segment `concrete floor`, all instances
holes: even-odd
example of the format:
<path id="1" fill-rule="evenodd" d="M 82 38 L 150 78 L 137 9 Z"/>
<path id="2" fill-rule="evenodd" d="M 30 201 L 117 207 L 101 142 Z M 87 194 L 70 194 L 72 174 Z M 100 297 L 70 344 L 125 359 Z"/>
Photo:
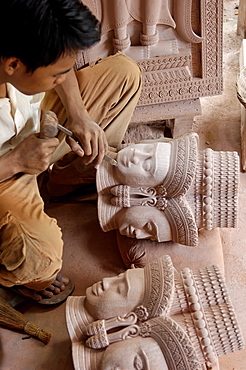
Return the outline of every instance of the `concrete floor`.
<path id="1" fill-rule="evenodd" d="M 116 237 L 114 232 L 103 233 L 100 229 L 97 219 L 97 211 L 95 202 L 89 203 L 76 203 L 72 204 L 56 203 L 47 204 L 46 210 L 48 214 L 56 218 L 63 231 L 65 245 L 63 273 L 67 274 L 75 283 L 74 295 L 83 295 L 86 288 L 103 277 L 116 275 L 125 269 L 116 245 Z M 215 150 L 237 150 L 240 154 L 240 105 L 236 97 L 235 84 L 239 70 L 239 50 L 241 42 L 240 38 L 236 36 L 237 20 L 234 9 L 237 1 L 226 0 L 225 4 L 224 41 L 224 93 L 220 96 L 205 98 L 201 98 L 202 115 L 195 117 L 193 124 L 193 130 L 199 134 L 201 150 L 209 146 Z M 52 308 L 47 308 L 26 304 L 21 306 L 20 310 L 29 320 L 38 324 L 53 335 L 50 342 L 47 346 L 35 339 L 23 339 L 24 335 L 22 333 L 0 328 L 0 369 L 7 370 L 40 370 L 44 369 L 53 370 L 73 370 L 70 342 L 65 323 L 65 304 Z M 225 276 L 229 292 L 245 338 L 246 334 L 245 306 L 246 300 L 246 259 L 244 251 L 246 212 L 244 205 L 244 199 L 246 199 L 246 173 L 240 173 L 240 181 L 239 216 L 237 229 L 220 230 L 223 246 L 225 269 Z M 220 370 L 246 370 L 246 349 L 224 357 L 220 359 Z"/>

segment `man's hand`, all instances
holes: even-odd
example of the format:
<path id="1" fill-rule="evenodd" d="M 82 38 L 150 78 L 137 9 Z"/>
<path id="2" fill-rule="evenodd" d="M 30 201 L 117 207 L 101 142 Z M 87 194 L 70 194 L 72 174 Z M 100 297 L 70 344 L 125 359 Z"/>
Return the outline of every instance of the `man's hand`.
<path id="1" fill-rule="evenodd" d="M 14 172 L 15 173 L 23 172 L 24 173 L 36 175 L 46 170 L 50 163 L 51 157 L 54 151 L 59 144 L 59 140 L 57 138 L 43 139 L 38 138 L 38 134 L 32 134 L 24 140 L 12 150 L 7 153 L 4 157 L 11 159 L 10 165 L 11 165 Z"/>
<path id="2" fill-rule="evenodd" d="M 74 125 L 70 123 L 68 125 L 71 130 L 77 139 L 78 139 L 79 143 L 67 136 L 67 141 L 73 151 L 77 153 L 80 156 L 87 156 L 85 163 L 87 165 L 95 160 L 94 168 L 98 168 L 98 167 L 102 161 L 104 156 L 107 151 L 108 146 L 106 137 L 104 132 L 94 121 L 89 118 L 84 118 L 82 122 L 80 118 L 80 122 Z"/>
<path id="3" fill-rule="evenodd" d="M 96 122 L 91 119 L 81 97 L 77 79 L 73 70 L 71 70 L 67 75 L 66 80 L 61 85 L 57 85 L 55 89 L 59 96 L 65 108 L 68 117 L 67 128 L 72 131 L 80 143 L 81 147 L 75 140 L 67 137 L 67 141 L 73 151 L 82 156 L 88 156 L 85 161 L 85 165 L 95 161 L 94 167 L 97 168 L 102 161 L 104 155 L 107 151 L 107 140 L 104 132 Z"/>

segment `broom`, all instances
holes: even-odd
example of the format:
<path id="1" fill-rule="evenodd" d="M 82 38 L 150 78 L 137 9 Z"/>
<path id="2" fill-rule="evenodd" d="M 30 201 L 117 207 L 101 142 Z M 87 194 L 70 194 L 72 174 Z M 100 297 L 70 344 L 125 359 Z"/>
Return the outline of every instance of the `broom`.
<path id="1" fill-rule="evenodd" d="M 52 335 L 47 332 L 41 329 L 40 327 L 33 323 L 27 320 L 23 314 L 16 310 L 6 301 L 0 296 L 0 325 L 2 325 L 9 328 L 16 329 L 24 330 L 24 332 L 32 336 L 36 337 L 46 344 L 49 342 L 51 336 Z"/>

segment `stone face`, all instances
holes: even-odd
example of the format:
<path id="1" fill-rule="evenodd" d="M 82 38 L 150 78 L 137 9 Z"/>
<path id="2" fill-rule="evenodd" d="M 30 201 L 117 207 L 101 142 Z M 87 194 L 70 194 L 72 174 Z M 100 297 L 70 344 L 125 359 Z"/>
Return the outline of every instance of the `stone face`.
<path id="1" fill-rule="evenodd" d="M 166 142 L 156 141 L 126 145 L 118 151 L 117 158 L 118 166 L 113 166 L 105 162 L 100 167 L 97 173 L 98 207 L 99 221 L 103 231 L 118 230 L 120 234 L 137 239 L 151 239 L 159 242 L 172 241 L 189 246 L 198 246 L 198 229 L 204 229 L 211 230 L 218 227 L 227 228 L 236 227 L 237 220 L 239 169 L 239 155 L 235 152 L 216 152 L 209 148 L 199 152 L 197 134 L 192 133 Z"/>
<path id="2" fill-rule="evenodd" d="M 88 289 L 85 297 L 69 297 L 66 304 L 67 327 L 72 341 L 74 366 L 76 370 L 119 367 L 131 369 L 131 362 L 137 358 L 143 369 L 148 369 L 142 355 L 143 351 L 148 360 L 148 368 L 155 370 L 160 363 L 163 369 L 174 370 L 179 368 L 183 370 L 189 370 L 202 369 L 202 365 L 217 364 L 220 356 L 243 349 L 244 345 L 243 338 L 219 267 L 214 265 L 209 267 L 193 270 L 186 268 L 179 273 L 173 268 L 171 257 L 165 255 L 154 260 L 144 268 L 129 270 L 117 277 L 102 280 Z M 135 296 L 139 298 L 134 302 L 130 297 Z"/>

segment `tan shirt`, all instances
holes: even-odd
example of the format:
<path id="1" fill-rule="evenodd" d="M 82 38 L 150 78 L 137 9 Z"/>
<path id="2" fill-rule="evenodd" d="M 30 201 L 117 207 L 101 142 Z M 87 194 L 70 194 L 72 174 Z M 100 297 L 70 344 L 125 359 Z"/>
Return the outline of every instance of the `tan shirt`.
<path id="1" fill-rule="evenodd" d="M 7 82 L 7 88 L 8 98 L 0 98 L 0 156 L 1 156 L 18 145 L 22 141 L 32 133 L 39 132 L 40 130 L 40 103 L 44 96 L 44 93 L 42 93 L 31 96 L 24 95 L 13 86 Z"/>

